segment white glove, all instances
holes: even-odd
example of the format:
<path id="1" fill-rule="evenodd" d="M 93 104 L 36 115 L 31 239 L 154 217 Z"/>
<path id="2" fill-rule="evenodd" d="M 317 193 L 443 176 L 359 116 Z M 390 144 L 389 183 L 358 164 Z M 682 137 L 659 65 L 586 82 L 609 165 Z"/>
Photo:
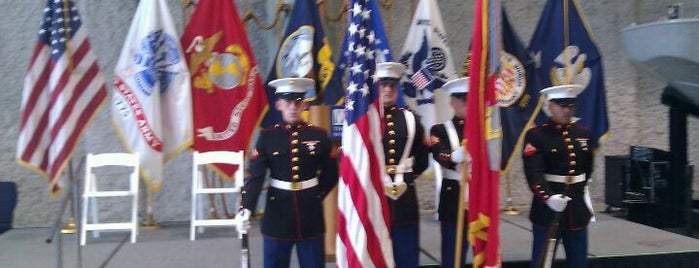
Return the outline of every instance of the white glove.
<path id="1" fill-rule="evenodd" d="M 561 212 L 564 211 L 567 205 L 568 201 L 572 200 L 571 199 L 570 197 L 565 196 L 565 197 L 560 194 L 556 194 L 551 196 L 546 200 L 546 205 L 547 203 L 548 207 L 557 212 Z"/>
<path id="2" fill-rule="evenodd" d="M 590 222 L 595 222 L 596 220 L 594 213 L 593 207 L 592 206 L 592 202 L 589 189 L 589 186 L 585 186 L 584 189 L 584 199 L 585 203 L 589 210 L 591 214 L 591 217 Z"/>
<path id="3" fill-rule="evenodd" d="M 455 163 L 461 163 L 465 161 L 466 159 L 466 152 L 464 146 L 461 146 L 456 149 L 457 150 L 452 151 L 451 156 L 451 161 Z"/>
<path id="4" fill-rule="evenodd" d="M 251 214 L 250 210 L 246 209 L 241 209 L 235 216 L 235 220 L 237 221 L 236 228 L 240 238 L 242 234 L 247 233 L 247 231 L 250 227 L 250 214 Z"/>

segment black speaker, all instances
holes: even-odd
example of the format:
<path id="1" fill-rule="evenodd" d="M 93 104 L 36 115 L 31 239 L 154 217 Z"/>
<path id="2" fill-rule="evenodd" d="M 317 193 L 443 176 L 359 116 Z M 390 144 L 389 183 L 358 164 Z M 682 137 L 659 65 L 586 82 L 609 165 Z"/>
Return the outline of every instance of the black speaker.
<path id="1" fill-rule="evenodd" d="M 615 155 L 611 156 L 605 156 L 605 203 L 611 207 L 623 207 L 624 191 L 623 183 L 626 176 L 626 171 L 629 160 L 629 155 Z"/>

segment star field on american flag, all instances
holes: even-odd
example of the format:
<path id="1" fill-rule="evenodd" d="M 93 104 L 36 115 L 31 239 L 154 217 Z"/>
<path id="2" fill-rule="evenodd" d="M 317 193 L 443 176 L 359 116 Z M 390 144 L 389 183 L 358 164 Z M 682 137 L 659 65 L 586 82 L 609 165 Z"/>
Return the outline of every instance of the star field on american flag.
<path id="1" fill-rule="evenodd" d="M 347 66 L 351 66 L 348 73 L 348 80 L 346 108 L 347 113 L 346 118 L 348 125 L 353 124 L 355 120 L 366 112 L 371 103 L 379 97 L 376 91 L 372 91 L 370 87 L 373 85 L 373 75 L 375 71 L 375 60 L 376 46 L 379 40 L 377 39 L 370 21 L 370 15 L 371 11 L 365 7 L 366 1 L 357 1 L 350 10 L 351 20 L 346 37 L 349 45 L 346 53 L 347 61 Z"/>
<path id="2" fill-rule="evenodd" d="M 76 33 L 81 25 L 81 20 L 76 8 L 71 0 L 66 3 L 61 0 L 55 0 L 50 4 L 51 8 L 47 6 L 44 10 L 43 18 L 38 35 L 39 40 L 43 42 L 52 49 L 51 52 L 51 57 L 57 60 L 62 56 L 66 48 L 66 42 L 72 34 Z M 68 25 L 64 20 L 66 16 L 66 11 L 69 21 Z M 67 11 L 64 10 L 66 4 L 67 6 Z"/>

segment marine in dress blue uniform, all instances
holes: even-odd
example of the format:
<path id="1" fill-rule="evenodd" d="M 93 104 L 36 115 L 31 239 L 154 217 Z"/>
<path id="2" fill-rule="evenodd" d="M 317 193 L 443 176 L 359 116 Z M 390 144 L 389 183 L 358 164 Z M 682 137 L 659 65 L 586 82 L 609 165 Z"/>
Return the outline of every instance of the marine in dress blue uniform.
<path id="1" fill-rule="evenodd" d="M 391 235 L 396 267 L 405 268 L 417 267 L 419 260 L 419 213 L 417 197 L 414 180 L 428 167 L 428 147 L 424 141 L 424 129 L 418 117 L 411 111 L 396 106 L 397 90 L 397 83 L 405 69 L 404 64 L 392 62 L 378 63 L 375 74 L 384 107 L 384 133 L 383 140 L 386 170 L 393 184 L 386 186 L 391 219 Z"/>
<path id="2" fill-rule="evenodd" d="M 441 261 L 442 267 L 454 267 L 456 236 L 456 229 L 459 201 L 459 194 L 462 177 L 462 165 L 466 159 L 465 149 L 461 144 L 463 136 L 469 78 L 465 77 L 452 80 L 444 84 L 442 88 L 450 93 L 450 104 L 454 111 L 454 117 L 445 123 L 435 125 L 430 129 L 431 143 L 431 150 L 433 158 L 439 163 L 442 170 L 442 179 L 440 191 L 438 210 L 438 217 L 440 222 L 441 238 Z M 465 262 L 469 246 L 467 237 L 468 231 L 467 210 L 464 214 L 464 221 L 461 258 L 463 267 L 467 266 Z"/>
<path id="3" fill-rule="evenodd" d="M 282 78 L 268 83 L 275 88 L 279 99 L 274 106 L 282 112 L 283 122 L 262 131 L 251 159 L 248 176 L 243 191 L 243 211 L 254 211 L 268 170 L 270 175 L 261 230 L 264 238 L 264 266 L 268 268 L 289 267 L 292 247 L 296 246 L 300 267 L 325 267 L 324 242 L 324 226 L 322 200 L 337 182 L 337 163 L 331 156 L 332 144 L 325 130 L 311 125 L 301 120 L 300 114 L 306 107 L 303 97 L 306 89 L 313 88 L 313 80 L 305 78 Z"/>
<path id="4" fill-rule="evenodd" d="M 541 94 L 546 97 L 549 117 L 547 122 L 528 131 L 525 137 L 523 152 L 523 165 L 528 184 L 533 193 L 531 208 L 529 217 L 533 225 L 532 267 L 536 265 L 542 249 L 547 241 L 547 231 L 557 213 L 561 213 L 558 237 L 562 239 L 566 254 L 566 267 L 587 267 L 588 238 L 587 227 L 593 215 L 587 182 L 593 170 L 593 154 L 588 129 L 574 122 L 575 102 L 577 95 L 584 89 L 580 85 L 560 85 L 541 90 Z"/>

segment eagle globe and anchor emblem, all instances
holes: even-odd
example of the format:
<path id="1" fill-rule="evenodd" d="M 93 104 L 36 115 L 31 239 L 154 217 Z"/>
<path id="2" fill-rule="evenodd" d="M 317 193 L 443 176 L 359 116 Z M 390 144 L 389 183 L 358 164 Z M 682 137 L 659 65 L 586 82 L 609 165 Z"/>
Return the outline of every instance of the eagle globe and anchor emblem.
<path id="1" fill-rule="evenodd" d="M 204 90 L 210 94 L 214 93 L 214 89 L 225 91 L 240 89 L 245 91 L 244 98 L 236 104 L 230 113 L 228 126 L 222 131 L 216 132 L 212 126 L 205 126 L 197 129 L 197 137 L 203 138 L 210 141 L 219 141 L 228 139 L 234 136 L 238 131 L 243 112 L 254 95 L 254 83 L 248 83 L 248 79 L 257 75 L 256 67 L 250 66 L 250 60 L 244 48 L 239 44 L 231 44 L 225 47 L 225 50 L 221 52 L 214 51 L 215 44 L 221 39 L 221 33 L 219 32 L 206 39 L 201 36 L 195 37 L 187 50 L 187 53 L 192 52 L 192 63 L 193 83 L 195 88 L 199 88 Z"/>
<path id="2" fill-rule="evenodd" d="M 312 70 L 314 62 L 312 49 L 313 47 L 314 28 L 307 25 L 305 25 L 300 27 L 294 32 L 289 35 L 281 44 L 279 53 L 276 60 L 276 71 L 277 77 L 308 77 L 308 75 Z"/>

